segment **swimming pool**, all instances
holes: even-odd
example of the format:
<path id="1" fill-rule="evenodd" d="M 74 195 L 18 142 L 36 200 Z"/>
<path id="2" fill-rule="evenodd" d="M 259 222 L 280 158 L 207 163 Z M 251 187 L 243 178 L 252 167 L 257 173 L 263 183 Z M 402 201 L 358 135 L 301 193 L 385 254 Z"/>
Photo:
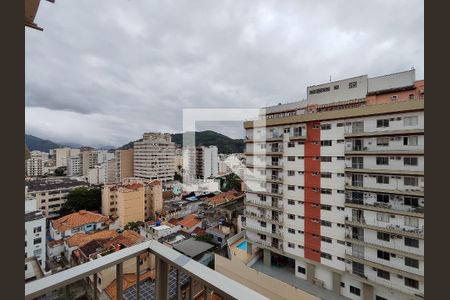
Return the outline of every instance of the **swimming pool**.
<path id="1" fill-rule="evenodd" d="M 236 247 L 242 250 L 247 251 L 247 242 L 245 239 L 243 242 L 239 243 Z"/>

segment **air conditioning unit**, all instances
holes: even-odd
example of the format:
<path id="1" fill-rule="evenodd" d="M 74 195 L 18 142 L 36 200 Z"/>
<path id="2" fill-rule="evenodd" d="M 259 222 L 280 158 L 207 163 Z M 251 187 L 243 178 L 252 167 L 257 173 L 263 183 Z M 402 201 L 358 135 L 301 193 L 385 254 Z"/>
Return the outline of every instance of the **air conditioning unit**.
<path id="1" fill-rule="evenodd" d="M 392 95 L 391 98 L 391 100 L 397 100 L 398 99 L 398 95 Z M 391 120 L 392 120 L 392 119 L 391 118 Z"/>

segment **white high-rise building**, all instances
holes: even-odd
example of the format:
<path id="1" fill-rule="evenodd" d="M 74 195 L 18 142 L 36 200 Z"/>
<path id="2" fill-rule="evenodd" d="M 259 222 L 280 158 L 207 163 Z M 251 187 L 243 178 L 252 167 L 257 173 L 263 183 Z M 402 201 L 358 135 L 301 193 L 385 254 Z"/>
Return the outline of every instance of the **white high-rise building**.
<path id="1" fill-rule="evenodd" d="M 42 212 L 36 208 L 36 199 L 25 200 L 25 281 L 27 281 L 42 277 L 45 269 L 46 251 L 46 220 Z"/>
<path id="2" fill-rule="evenodd" d="M 211 177 L 216 177 L 218 174 L 218 150 L 217 146 L 210 146 L 208 147 L 202 146 L 197 147 L 196 160 L 196 165 L 197 177 L 205 179 Z"/>
<path id="3" fill-rule="evenodd" d="M 67 158 L 67 176 L 77 176 L 81 175 L 81 159 L 79 155 L 75 156 L 74 156 Z"/>
<path id="4" fill-rule="evenodd" d="M 245 122 L 246 138 L 246 161 L 251 173 L 247 176 L 245 223 L 248 250 L 257 247 L 263 250 L 263 263 L 270 267 L 272 261 L 284 261 L 287 266 L 285 270 L 310 285 L 318 285 L 339 295 L 352 299 L 423 299 L 424 291 L 424 80 L 415 81 L 414 70 L 372 78 L 363 76 L 307 87 L 308 100 L 265 108 L 259 120 Z"/>
<path id="5" fill-rule="evenodd" d="M 175 172 L 174 170 L 175 158 L 175 145 L 171 140 L 171 135 L 168 133 L 144 133 L 143 140 L 134 143 L 134 176 L 137 177 L 149 179 L 159 179 L 163 181 L 169 181 L 173 180 Z"/>
<path id="6" fill-rule="evenodd" d="M 55 165 L 56 167 L 67 166 L 67 160 L 69 157 L 78 156 L 80 153 L 80 149 L 66 148 L 56 148 L 58 149 L 53 149 L 52 153 L 54 154 L 55 160 Z"/>
<path id="7" fill-rule="evenodd" d="M 26 168 L 26 176 L 31 177 L 43 176 L 43 170 L 44 164 L 48 158 L 48 154 L 43 152 L 37 151 L 31 151 L 30 154 L 30 158 L 26 160 L 25 164 Z"/>

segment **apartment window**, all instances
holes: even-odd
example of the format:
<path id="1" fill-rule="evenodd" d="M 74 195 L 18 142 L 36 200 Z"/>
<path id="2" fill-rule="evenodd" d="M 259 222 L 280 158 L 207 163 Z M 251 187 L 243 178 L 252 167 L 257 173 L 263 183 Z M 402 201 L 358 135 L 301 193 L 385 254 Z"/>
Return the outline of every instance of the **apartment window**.
<path id="1" fill-rule="evenodd" d="M 263 221 L 260 221 L 260 226 L 266 228 L 267 227 L 267 223 Z"/>
<path id="2" fill-rule="evenodd" d="M 259 195 L 260 200 L 262 201 L 266 201 L 266 195 Z"/>
<path id="3" fill-rule="evenodd" d="M 321 225 L 324 226 L 328 227 L 332 227 L 332 223 L 328 221 L 322 220 L 321 221 Z"/>
<path id="4" fill-rule="evenodd" d="M 42 249 L 37 249 L 33 251 L 33 256 L 37 257 L 41 255 L 42 253 Z"/>
<path id="5" fill-rule="evenodd" d="M 332 177 L 332 173 L 328 172 L 322 172 L 321 174 L 321 178 L 331 178 Z"/>
<path id="6" fill-rule="evenodd" d="M 330 130 L 331 128 L 331 124 L 325 124 L 321 125 L 321 130 Z"/>
<path id="7" fill-rule="evenodd" d="M 295 161 L 295 156 L 288 156 L 288 161 Z"/>
<path id="8" fill-rule="evenodd" d="M 418 186 L 418 178 L 416 177 L 404 177 L 404 185 L 407 186 Z"/>
<path id="9" fill-rule="evenodd" d="M 337 240 L 336 241 L 337 243 L 343 245 L 345 245 L 345 241 Z"/>
<path id="10" fill-rule="evenodd" d="M 284 128 L 284 133 L 290 133 L 290 128 Z"/>
<path id="11" fill-rule="evenodd" d="M 288 148 L 291 148 L 295 147 L 295 142 L 288 142 Z"/>
<path id="12" fill-rule="evenodd" d="M 384 279 L 389 280 L 390 280 L 390 273 L 386 271 L 378 269 L 377 272 L 377 276 Z"/>
<path id="13" fill-rule="evenodd" d="M 406 277 L 404 278 L 405 286 L 411 287 L 417 289 L 419 289 L 419 282 L 416 280 Z"/>
<path id="14" fill-rule="evenodd" d="M 404 245 L 407 246 L 417 248 L 419 248 L 419 240 L 411 238 L 405 237 L 404 240 Z"/>
<path id="15" fill-rule="evenodd" d="M 293 243 L 288 242 L 288 247 L 291 248 L 295 248 L 295 244 Z"/>
<path id="16" fill-rule="evenodd" d="M 26 272 L 27 270 L 27 264 L 23 265 L 26 266 L 24 268 Z"/>
<path id="17" fill-rule="evenodd" d="M 326 210 L 331 211 L 332 206 L 330 205 L 321 204 L 320 207 L 322 210 Z"/>
<path id="18" fill-rule="evenodd" d="M 376 296 L 375 300 L 388 300 L 388 299 L 377 295 Z"/>
<path id="19" fill-rule="evenodd" d="M 35 227 L 33 230 L 34 233 L 37 234 L 35 233 L 40 233 L 42 231 L 42 227 L 40 225 L 39 227 Z"/>
<path id="20" fill-rule="evenodd" d="M 377 120 L 377 128 L 389 127 L 389 119 L 379 119 L 381 120 Z"/>
<path id="21" fill-rule="evenodd" d="M 35 245 L 38 244 L 42 242 L 42 238 L 36 238 L 33 240 L 33 244 Z"/>
<path id="22" fill-rule="evenodd" d="M 332 244 L 330 243 L 332 243 L 332 239 L 331 238 L 322 236 L 321 239 L 321 241 L 328 243 Z"/>
<path id="23" fill-rule="evenodd" d="M 304 234 L 304 231 L 300 230 L 298 230 L 299 235 L 300 234 Z"/>
<path id="24" fill-rule="evenodd" d="M 323 194 L 332 194 L 332 190 L 331 189 L 327 189 L 324 188 L 320 189 L 320 193 Z"/>
<path id="25" fill-rule="evenodd" d="M 355 294 L 355 295 L 360 296 L 361 292 L 360 289 L 350 285 L 350 293 Z"/>
<path id="26" fill-rule="evenodd" d="M 345 160 L 345 157 L 343 156 L 337 156 L 337 160 Z"/>
<path id="27" fill-rule="evenodd" d="M 411 267 L 415 268 L 419 268 L 419 261 L 416 259 L 411 258 L 407 257 L 405 257 L 405 265 Z"/>
<path id="28" fill-rule="evenodd" d="M 300 249 L 304 249 L 304 246 L 302 245 L 298 245 L 296 246 Z"/>
<path id="29" fill-rule="evenodd" d="M 321 146 L 332 146 L 332 140 L 323 140 L 319 143 L 321 143 Z"/>
<path id="30" fill-rule="evenodd" d="M 291 228 L 288 228 L 288 233 L 293 234 L 295 234 L 295 230 Z"/>
<path id="31" fill-rule="evenodd" d="M 337 206 L 336 209 L 340 211 L 344 211 L 346 209 L 343 207 Z"/>
<path id="32" fill-rule="evenodd" d="M 418 136 L 410 136 L 408 137 L 404 137 L 403 140 L 403 144 L 407 146 L 417 146 L 418 144 Z"/>
<path id="33" fill-rule="evenodd" d="M 418 116 L 411 116 L 407 117 L 404 117 L 404 126 L 414 126 L 418 125 Z"/>
<path id="34" fill-rule="evenodd" d="M 377 202 L 382 203 L 389 203 L 389 199 L 390 199 L 389 195 L 385 194 L 377 194 Z"/>
<path id="35" fill-rule="evenodd" d="M 340 282 L 340 286 L 343 288 L 345 288 L 345 283 L 344 282 Z"/>
<path id="36" fill-rule="evenodd" d="M 419 219 L 415 217 L 413 217 L 405 216 L 404 219 L 404 225 L 414 227 L 419 227 Z"/>
<path id="37" fill-rule="evenodd" d="M 288 219 L 293 220 L 295 220 L 295 215 L 293 214 L 287 214 L 288 218 Z"/>
<path id="38" fill-rule="evenodd" d="M 357 86 L 357 81 L 352 81 L 354 82 L 349 82 L 348 86 L 350 90 L 352 88 L 356 88 Z"/>
<path id="39" fill-rule="evenodd" d="M 260 239 L 262 240 L 266 240 L 266 235 L 262 234 L 259 234 Z"/>
<path id="40" fill-rule="evenodd" d="M 293 185 L 288 185 L 288 190 L 290 191 L 294 191 L 295 190 L 295 186 Z"/>
<path id="41" fill-rule="evenodd" d="M 380 176 L 382 175 L 376 177 L 376 182 L 379 184 L 389 184 L 389 176 Z"/>
<path id="42" fill-rule="evenodd" d="M 293 200 L 288 200 L 287 203 L 288 201 L 288 205 L 295 205 L 295 201 Z"/>
<path id="43" fill-rule="evenodd" d="M 295 176 L 295 171 L 293 170 L 288 170 L 287 174 L 289 175 L 287 176 Z"/>
<path id="44" fill-rule="evenodd" d="M 390 234 L 382 232 L 377 232 L 377 239 L 380 240 L 386 241 L 389 242 L 390 240 Z"/>
<path id="45" fill-rule="evenodd" d="M 331 162 L 332 161 L 332 157 L 328 156 L 322 156 L 321 158 L 321 162 Z"/>
<path id="46" fill-rule="evenodd" d="M 361 169 L 363 168 L 363 159 L 365 158 L 361 157 L 352 157 L 352 168 Z"/>
<path id="47" fill-rule="evenodd" d="M 297 269 L 298 272 L 302 274 L 306 274 L 306 269 L 300 266 L 298 266 Z"/>
<path id="48" fill-rule="evenodd" d="M 415 207 L 418 207 L 419 205 L 419 199 L 414 197 L 405 196 L 404 199 L 404 205 Z"/>
<path id="49" fill-rule="evenodd" d="M 376 217 L 378 221 L 387 222 L 391 221 L 390 220 L 390 214 L 384 213 L 380 213 L 378 211 Z"/>
<path id="50" fill-rule="evenodd" d="M 418 164 L 418 158 L 416 157 L 404 157 L 404 165 L 407 166 L 405 165 L 413 166 L 417 166 Z"/>
<path id="51" fill-rule="evenodd" d="M 294 127 L 294 136 L 302 136 L 302 128 L 300 127 Z"/>
<path id="52" fill-rule="evenodd" d="M 389 138 L 388 138 L 382 137 L 384 138 L 377 138 L 377 146 L 389 146 Z"/>
<path id="53" fill-rule="evenodd" d="M 337 122 L 336 127 L 343 127 L 344 125 L 344 123 L 338 123 Z"/>
<path id="54" fill-rule="evenodd" d="M 389 157 L 376 157 L 376 164 L 379 165 L 388 165 L 389 163 Z"/>
<path id="55" fill-rule="evenodd" d="M 321 257 L 329 260 L 332 260 L 332 255 L 329 254 L 324 252 L 321 252 Z"/>
<path id="56" fill-rule="evenodd" d="M 380 250 L 377 250 L 377 257 L 381 259 L 388 260 L 389 262 L 390 258 L 390 254 L 391 253 Z"/>

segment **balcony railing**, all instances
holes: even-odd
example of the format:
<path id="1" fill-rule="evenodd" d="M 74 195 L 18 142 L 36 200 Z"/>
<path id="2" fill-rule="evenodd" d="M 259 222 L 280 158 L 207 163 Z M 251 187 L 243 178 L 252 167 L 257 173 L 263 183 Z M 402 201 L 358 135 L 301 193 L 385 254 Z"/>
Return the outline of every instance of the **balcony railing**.
<path id="1" fill-rule="evenodd" d="M 413 207 L 398 203 L 394 203 L 388 202 L 390 203 L 378 202 L 372 202 L 370 203 L 363 200 L 357 199 L 346 198 L 345 203 L 358 205 L 365 206 L 373 208 L 378 208 L 388 210 L 407 212 L 421 214 L 425 213 L 424 212 L 424 208 L 423 206 Z"/>
<path id="2" fill-rule="evenodd" d="M 404 225 L 398 225 L 389 223 L 391 222 L 386 222 L 374 219 L 366 219 L 363 217 L 357 217 L 349 218 L 347 215 L 345 218 L 346 222 L 351 222 L 381 228 L 389 232 L 401 234 L 412 235 L 422 238 L 424 235 L 424 224 L 420 227 L 416 227 Z"/>
<path id="3" fill-rule="evenodd" d="M 246 199 L 245 202 L 246 204 L 258 206 L 268 208 L 274 208 L 279 210 L 283 209 L 283 203 L 281 202 L 274 202 L 270 203 L 269 201 L 261 201 L 250 199 Z"/>
<path id="4" fill-rule="evenodd" d="M 283 218 L 281 214 L 277 216 L 272 216 L 264 214 L 263 213 L 259 214 L 249 211 L 244 211 L 244 216 L 261 220 L 282 225 L 283 221 Z"/>
<path id="5" fill-rule="evenodd" d="M 278 229 L 273 230 L 273 229 L 255 226 L 245 226 L 245 228 L 246 230 L 255 232 L 268 235 L 274 236 L 279 239 L 282 239 L 283 235 L 282 231 Z"/>
<path id="6" fill-rule="evenodd" d="M 97 291 L 97 273 L 105 269 L 116 266 L 116 280 L 117 284 L 116 293 L 116 299 L 123 300 L 123 263 L 131 259 L 135 258 L 137 267 L 136 273 L 137 279 L 135 299 L 150 299 L 164 300 L 170 298 L 168 293 L 169 289 L 168 278 L 170 266 L 177 271 L 176 277 L 179 278 L 180 272 L 185 274 L 190 277 L 189 284 L 189 299 L 194 299 L 192 284 L 193 280 L 203 287 L 202 292 L 206 300 L 211 291 L 225 299 L 267 299 L 267 298 L 235 281 L 193 260 L 170 248 L 154 240 L 126 248 L 95 260 L 82 264 L 50 276 L 30 282 L 25 285 L 25 299 L 30 300 L 47 294 L 59 289 L 66 289 L 66 299 L 70 299 L 68 291 L 69 285 L 92 276 L 93 276 L 93 290 Z M 142 283 L 139 280 L 139 260 L 140 255 L 150 253 L 156 256 L 156 273 L 154 295 L 146 296 L 140 292 Z M 176 299 L 182 299 L 180 284 L 181 280 L 176 280 Z M 97 293 L 93 293 L 93 298 L 98 299 Z"/>

